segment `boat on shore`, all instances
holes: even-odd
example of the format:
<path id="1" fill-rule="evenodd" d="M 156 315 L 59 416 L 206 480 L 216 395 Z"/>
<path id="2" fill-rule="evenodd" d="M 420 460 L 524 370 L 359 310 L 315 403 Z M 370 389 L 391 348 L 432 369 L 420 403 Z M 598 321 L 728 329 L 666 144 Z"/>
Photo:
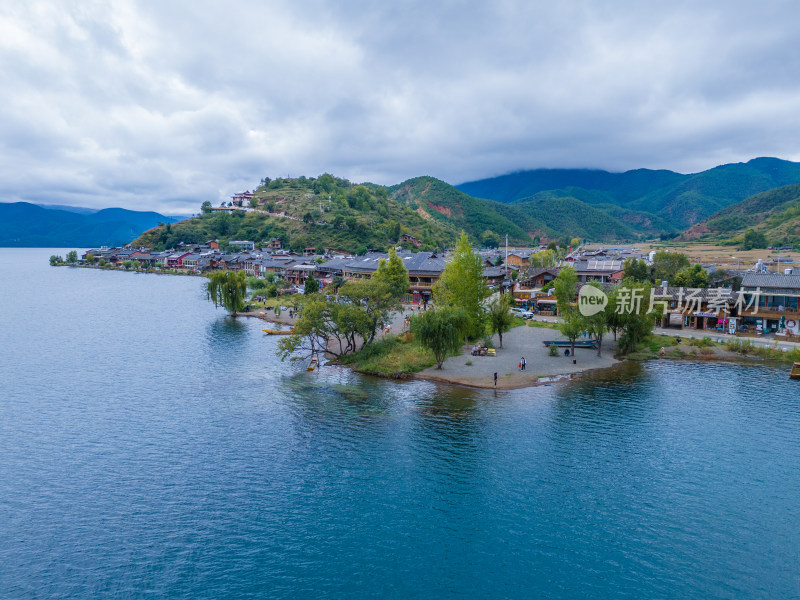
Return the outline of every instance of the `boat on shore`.
<path id="1" fill-rule="evenodd" d="M 542 343 L 547 347 L 551 346 L 571 348 L 573 343 L 567 340 L 547 340 Z M 597 340 L 583 340 L 579 341 L 575 341 L 574 346 L 576 348 L 597 349 Z"/>
<path id="2" fill-rule="evenodd" d="M 790 379 L 800 379 L 800 362 L 794 362 L 791 370 L 789 375 Z"/>
<path id="3" fill-rule="evenodd" d="M 314 356 L 315 357 L 312 357 L 307 367 L 307 371 L 312 371 L 316 369 L 319 365 L 319 361 L 318 357 Z"/>
<path id="4" fill-rule="evenodd" d="M 294 334 L 294 329 L 282 330 L 263 329 L 262 331 L 267 334 L 270 335 L 289 335 Z"/>

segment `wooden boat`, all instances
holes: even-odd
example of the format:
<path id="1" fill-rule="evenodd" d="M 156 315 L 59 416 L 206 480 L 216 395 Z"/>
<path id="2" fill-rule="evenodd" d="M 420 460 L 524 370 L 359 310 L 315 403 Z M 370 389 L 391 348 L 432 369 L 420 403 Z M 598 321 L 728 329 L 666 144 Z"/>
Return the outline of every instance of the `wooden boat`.
<path id="1" fill-rule="evenodd" d="M 789 375 L 791 379 L 800 379 L 800 362 L 794 362 L 791 370 Z"/>
<path id="2" fill-rule="evenodd" d="M 578 341 L 576 340 L 574 344 L 574 348 L 597 349 L 597 340 L 584 340 Z M 543 341 L 543 344 L 548 347 L 550 346 L 563 347 L 569 348 L 573 345 L 567 340 L 559 340 L 557 341 Z"/>
<path id="3" fill-rule="evenodd" d="M 312 371 L 316 369 L 319 365 L 319 361 L 317 357 L 315 356 L 313 357 L 312 357 L 307 367 L 307 371 Z"/>
<path id="4" fill-rule="evenodd" d="M 294 333 L 294 329 L 284 330 L 279 330 L 263 329 L 262 331 L 267 334 L 270 335 L 290 335 Z"/>

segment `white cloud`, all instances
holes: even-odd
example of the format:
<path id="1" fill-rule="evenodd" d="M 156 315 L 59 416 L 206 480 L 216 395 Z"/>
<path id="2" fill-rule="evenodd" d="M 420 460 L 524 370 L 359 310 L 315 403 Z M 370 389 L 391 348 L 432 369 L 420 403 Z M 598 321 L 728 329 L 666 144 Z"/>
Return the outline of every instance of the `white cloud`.
<path id="1" fill-rule="evenodd" d="M 191 212 L 205 199 L 215 201 L 256 184 L 264 176 L 333 174 L 390 184 L 415 175 L 430 174 L 454 182 L 535 167 L 669 168 L 686 172 L 763 155 L 797 159 L 798 116 L 800 49 L 792 37 L 800 8 L 789 2 L 640 3 L 552 2 L 373 2 L 139 1 L 62 3 L 49 0 L 0 7 L 0 199 Z"/>

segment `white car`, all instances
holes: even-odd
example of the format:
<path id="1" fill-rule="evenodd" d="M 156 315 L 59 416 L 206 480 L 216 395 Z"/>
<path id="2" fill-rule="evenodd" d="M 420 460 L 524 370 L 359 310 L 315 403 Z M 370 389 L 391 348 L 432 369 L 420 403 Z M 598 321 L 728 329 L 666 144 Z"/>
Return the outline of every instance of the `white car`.
<path id="1" fill-rule="evenodd" d="M 528 319 L 532 318 L 534 315 L 534 313 L 528 310 L 520 308 L 511 308 L 510 311 L 512 314 Z"/>

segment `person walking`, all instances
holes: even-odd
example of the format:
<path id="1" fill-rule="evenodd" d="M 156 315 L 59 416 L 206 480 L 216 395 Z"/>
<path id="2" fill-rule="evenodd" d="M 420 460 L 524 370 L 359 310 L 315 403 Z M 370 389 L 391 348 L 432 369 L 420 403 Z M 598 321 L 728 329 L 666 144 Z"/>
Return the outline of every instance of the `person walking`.
<path id="1" fill-rule="evenodd" d="M 521 359 L 521 369 L 524 371 L 526 368 L 526 360 L 523 356 Z"/>

